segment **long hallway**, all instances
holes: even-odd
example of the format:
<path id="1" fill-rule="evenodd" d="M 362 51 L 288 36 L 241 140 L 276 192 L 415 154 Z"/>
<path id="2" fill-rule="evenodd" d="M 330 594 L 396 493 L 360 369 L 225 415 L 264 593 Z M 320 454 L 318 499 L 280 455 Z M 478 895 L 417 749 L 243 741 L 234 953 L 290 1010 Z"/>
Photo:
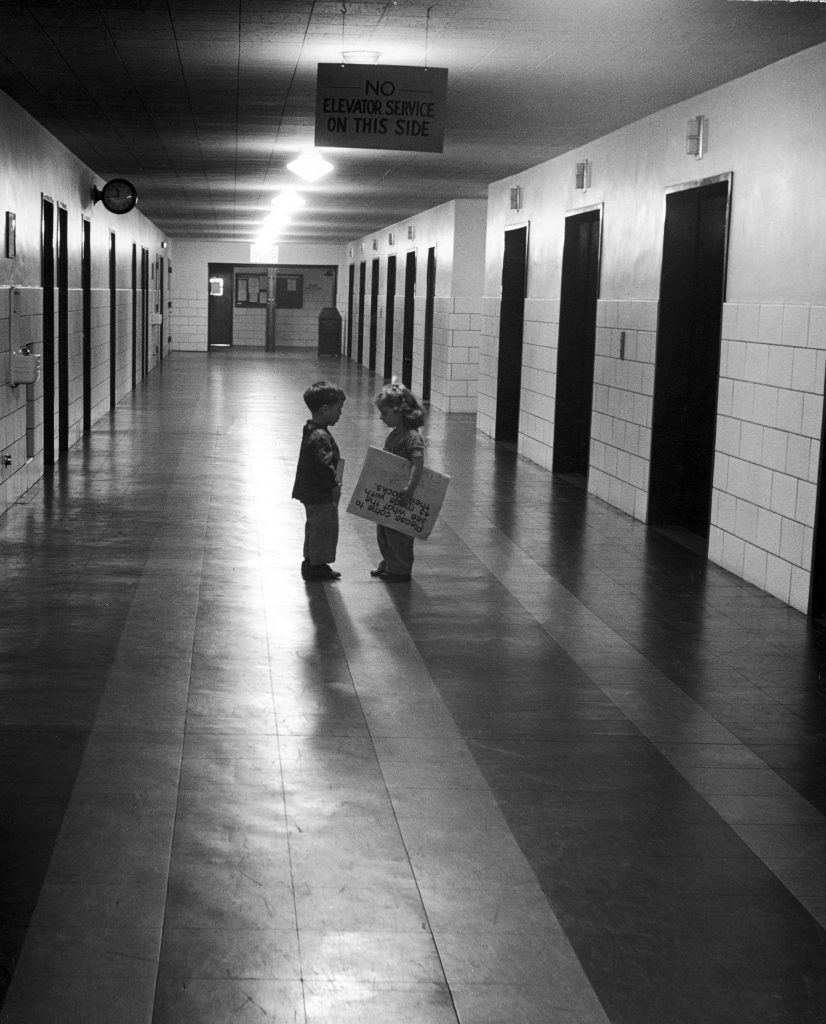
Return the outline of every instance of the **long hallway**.
<path id="1" fill-rule="evenodd" d="M 391 586 L 368 576 L 377 559 L 373 526 L 342 511 L 337 583 L 304 583 L 299 574 L 304 512 L 290 497 L 308 383 L 323 376 L 339 381 L 349 395 L 335 433 L 346 461 L 345 499 L 369 444 L 381 445 L 386 432 L 372 404 L 378 378 L 351 362 L 237 351 L 216 356 L 175 354 L 0 520 L 3 557 L 0 684 L 2 974 L 9 975 L 0 1024 L 814 1024 L 826 1019 L 826 750 L 824 743 L 826 635 L 779 602 L 477 433 L 473 416 L 432 414 L 426 429 L 428 465 L 452 475 L 445 508 L 430 540 L 418 544 L 413 583 Z"/>

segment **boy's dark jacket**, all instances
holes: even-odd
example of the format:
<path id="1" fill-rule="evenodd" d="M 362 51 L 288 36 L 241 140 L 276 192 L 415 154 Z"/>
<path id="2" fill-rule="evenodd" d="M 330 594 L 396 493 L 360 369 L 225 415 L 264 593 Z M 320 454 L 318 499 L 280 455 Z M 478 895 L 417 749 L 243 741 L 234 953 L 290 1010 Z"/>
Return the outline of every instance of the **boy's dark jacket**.
<path id="1" fill-rule="evenodd" d="M 308 420 L 304 426 L 301 446 L 292 497 L 306 504 L 323 504 L 332 502 L 334 490 L 337 484 L 336 469 L 340 456 L 339 449 L 328 428 Z"/>

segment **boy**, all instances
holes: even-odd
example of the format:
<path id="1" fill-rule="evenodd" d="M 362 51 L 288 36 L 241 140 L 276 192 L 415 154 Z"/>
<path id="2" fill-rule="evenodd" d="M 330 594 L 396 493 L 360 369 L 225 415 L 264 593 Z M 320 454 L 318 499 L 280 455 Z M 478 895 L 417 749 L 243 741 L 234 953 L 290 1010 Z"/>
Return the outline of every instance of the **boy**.
<path id="1" fill-rule="evenodd" d="M 338 506 L 341 490 L 339 471 L 340 456 L 339 449 L 328 428 L 338 422 L 346 396 L 339 386 L 325 381 L 319 381 L 306 388 L 303 397 L 312 417 L 305 423 L 292 497 L 304 504 L 306 515 L 305 536 L 301 574 L 305 580 L 337 580 L 342 575 L 328 565 L 335 560 L 339 528 L 338 519 Z"/>

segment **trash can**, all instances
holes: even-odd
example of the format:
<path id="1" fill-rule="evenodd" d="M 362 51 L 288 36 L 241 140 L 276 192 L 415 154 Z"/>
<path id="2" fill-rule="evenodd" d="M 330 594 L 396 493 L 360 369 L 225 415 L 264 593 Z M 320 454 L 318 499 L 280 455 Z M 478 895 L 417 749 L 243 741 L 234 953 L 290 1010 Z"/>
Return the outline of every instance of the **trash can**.
<path id="1" fill-rule="evenodd" d="M 332 356 L 339 357 L 341 352 L 342 317 L 335 307 L 324 307 L 319 316 L 318 356 Z"/>

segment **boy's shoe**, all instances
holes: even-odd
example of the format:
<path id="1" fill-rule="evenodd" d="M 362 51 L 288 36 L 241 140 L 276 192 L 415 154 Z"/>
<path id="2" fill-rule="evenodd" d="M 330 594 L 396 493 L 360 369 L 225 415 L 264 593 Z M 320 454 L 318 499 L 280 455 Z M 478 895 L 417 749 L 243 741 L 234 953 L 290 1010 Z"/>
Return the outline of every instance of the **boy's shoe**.
<path id="1" fill-rule="evenodd" d="M 377 574 L 382 581 L 391 583 L 398 582 L 409 582 L 412 578 L 411 574 L 400 574 L 384 571 Z"/>
<path id="2" fill-rule="evenodd" d="M 302 565 L 302 577 L 306 580 L 336 580 L 341 578 L 341 573 L 333 569 L 326 563 L 321 565 L 308 565 L 305 569 Z"/>
<path id="3" fill-rule="evenodd" d="M 382 560 L 376 568 L 370 571 L 371 577 L 381 577 L 386 571 L 386 563 Z"/>

